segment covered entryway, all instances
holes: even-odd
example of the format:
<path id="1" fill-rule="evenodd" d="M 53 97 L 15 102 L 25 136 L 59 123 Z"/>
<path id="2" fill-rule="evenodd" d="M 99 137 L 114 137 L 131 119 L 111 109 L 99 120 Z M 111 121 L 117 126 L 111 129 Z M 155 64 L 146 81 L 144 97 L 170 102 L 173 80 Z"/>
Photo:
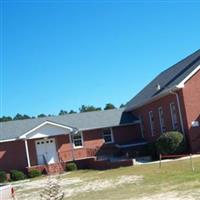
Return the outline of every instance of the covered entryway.
<path id="1" fill-rule="evenodd" d="M 57 149 L 56 147 L 55 140 L 55 136 L 62 135 L 67 135 L 74 132 L 75 128 L 70 127 L 60 124 L 54 122 L 46 121 L 42 123 L 23 134 L 23 135 L 19 138 L 24 140 L 26 154 L 27 162 L 27 167 L 30 168 L 31 166 L 31 162 L 29 154 L 29 150 L 28 141 L 33 139 L 35 140 L 35 144 L 37 163 L 39 165 L 50 165 L 59 162 Z"/>
<path id="2" fill-rule="evenodd" d="M 58 162 L 58 155 L 56 149 L 55 139 L 53 138 L 49 138 L 47 139 L 43 139 L 37 140 L 35 141 L 37 156 L 37 160 L 39 165 L 48 164 L 52 164 Z"/>

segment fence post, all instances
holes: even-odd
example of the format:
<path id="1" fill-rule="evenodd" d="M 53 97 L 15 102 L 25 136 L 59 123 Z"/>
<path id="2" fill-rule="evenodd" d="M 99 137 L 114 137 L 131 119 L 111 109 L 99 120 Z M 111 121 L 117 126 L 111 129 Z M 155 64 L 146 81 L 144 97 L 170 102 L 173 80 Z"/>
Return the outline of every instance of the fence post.
<path id="1" fill-rule="evenodd" d="M 193 160 L 192 159 L 192 154 L 190 154 L 190 162 L 192 171 L 194 172 Z"/>
<path id="2" fill-rule="evenodd" d="M 159 154 L 159 158 L 160 160 L 159 164 L 159 168 L 161 168 L 161 164 L 162 156 L 163 155 Z"/>

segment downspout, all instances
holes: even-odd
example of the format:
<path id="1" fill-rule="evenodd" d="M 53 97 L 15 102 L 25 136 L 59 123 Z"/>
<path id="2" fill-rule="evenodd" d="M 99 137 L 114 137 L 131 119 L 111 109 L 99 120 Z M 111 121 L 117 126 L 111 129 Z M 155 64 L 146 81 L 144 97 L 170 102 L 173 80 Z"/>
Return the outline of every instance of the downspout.
<path id="1" fill-rule="evenodd" d="M 171 90 L 170 93 L 175 95 L 176 97 L 178 108 L 180 121 L 182 132 L 185 138 L 184 124 L 183 126 L 183 119 L 181 110 L 180 103 L 179 95 L 175 92 Z"/>
<path id="2" fill-rule="evenodd" d="M 25 146 L 26 155 L 28 167 L 29 169 L 31 167 L 30 160 L 29 151 L 27 139 L 24 140 Z"/>

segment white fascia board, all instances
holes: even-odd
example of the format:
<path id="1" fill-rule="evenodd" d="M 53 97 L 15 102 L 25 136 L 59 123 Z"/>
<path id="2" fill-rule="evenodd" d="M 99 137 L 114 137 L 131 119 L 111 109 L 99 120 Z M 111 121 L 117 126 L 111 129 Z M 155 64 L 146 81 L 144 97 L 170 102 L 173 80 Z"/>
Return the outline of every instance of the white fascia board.
<path id="1" fill-rule="evenodd" d="M 51 125 L 67 129 L 71 131 L 73 131 L 73 128 L 67 126 L 52 122 L 48 121 L 46 121 L 44 122 L 30 130 L 25 133 L 18 138 L 21 139 L 26 139 L 27 135 L 29 135 L 29 134 L 43 126 L 49 124 L 47 125 Z"/>
<path id="2" fill-rule="evenodd" d="M 9 142 L 15 141 L 19 139 L 15 138 L 14 138 L 12 139 L 0 140 L 0 143 Z"/>
<path id="3" fill-rule="evenodd" d="M 177 88 L 184 88 L 185 83 L 195 74 L 200 70 L 200 65 L 199 65 L 195 68 L 197 69 L 195 69 L 184 79 L 177 85 Z"/>

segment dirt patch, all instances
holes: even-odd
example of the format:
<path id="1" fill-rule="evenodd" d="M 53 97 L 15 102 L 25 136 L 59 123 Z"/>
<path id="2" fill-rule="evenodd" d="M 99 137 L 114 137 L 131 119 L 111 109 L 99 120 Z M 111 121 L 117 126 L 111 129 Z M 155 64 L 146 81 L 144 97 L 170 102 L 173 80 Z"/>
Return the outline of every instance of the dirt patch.
<path id="1" fill-rule="evenodd" d="M 54 177 L 51 179 L 57 179 L 61 187 L 63 192 L 65 193 L 65 197 L 69 197 L 74 196 L 80 193 L 95 191 L 100 191 L 105 189 L 114 188 L 120 185 L 125 184 L 136 184 L 140 183 L 143 179 L 143 177 L 141 176 L 119 176 L 114 179 L 110 179 L 104 180 L 101 179 L 97 180 L 82 180 L 79 178 L 70 178 Z M 21 182 L 18 183 L 14 185 L 18 199 L 23 200 L 39 200 L 40 198 L 39 194 L 45 186 L 47 184 L 48 178 L 44 178 L 42 179 L 33 181 Z"/>
<path id="2" fill-rule="evenodd" d="M 66 188 L 65 191 L 65 197 L 68 197 L 76 195 L 79 193 L 95 191 L 100 191 L 105 189 L 114 188 L 120 185 L 125 184 L 139 184 L 143 179 L 143 177 L 141 176 L 120 176 L 115 179 L 101 180 L 88 181 L 84 182 L 81 186 L 72 188 Z"/>

